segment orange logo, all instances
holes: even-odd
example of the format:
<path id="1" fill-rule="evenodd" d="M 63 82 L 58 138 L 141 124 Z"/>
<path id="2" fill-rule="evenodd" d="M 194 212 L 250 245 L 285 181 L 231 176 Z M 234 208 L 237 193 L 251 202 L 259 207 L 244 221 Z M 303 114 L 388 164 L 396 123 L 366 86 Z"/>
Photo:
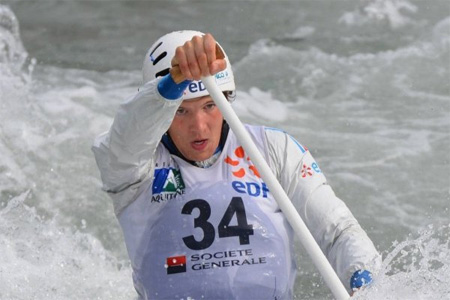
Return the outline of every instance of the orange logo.
<path id="1" fill-rule="evenodd" d="M 234 167 L 238 167 L 240 163 L 240 160 L 245 159 L 245 152 L 241 145 L 235 149 L 234 153 L 238 160 L 234 160 L 228 156 L 226 157 L 225 162 L 225 163 L 229 164 Z M 245 176 L 246 175 L 246 171 L 244 168 L 240 167 L 237 171 L 233 171 L 232 174 L 236 177 L 241 178 Z M 248 168 L 256 177 L 261 178 L 259 173 L 255 166 L 251 164 Z M 250 162 L 250 157 L 247 157 L 246 160 Z"/>

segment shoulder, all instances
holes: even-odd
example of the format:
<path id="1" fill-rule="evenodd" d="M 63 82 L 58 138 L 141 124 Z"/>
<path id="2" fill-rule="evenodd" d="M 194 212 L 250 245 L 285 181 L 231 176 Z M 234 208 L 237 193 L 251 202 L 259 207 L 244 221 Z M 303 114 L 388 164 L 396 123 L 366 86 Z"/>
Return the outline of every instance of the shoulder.
<path id="1" fill-rule="evenodd" d="M 249 133 L 253 136 L 260 135 L 265 138 L 270 142 L 277 142 L 284 141 L 295 144 L 300 150 L 304 153 L 308 151 L 308 149 L 300 144 L 296 139 L 284 130 L 272 127 L 268 127 L 259 125 L 253 125 L 245 124 L 245 127 Z"/>
<path id="2" fill-rule="evenodd" d="M 264 127 L 264 133 L 266 137 L 268 145 L 273 148 L 282 151 L 291 151 L 296 152 L 301 155 L 302 155 L 308 152 L 308 149 L 304 146 L 292 136 L 285 131 L 281 129 L 270 127 Z"/>

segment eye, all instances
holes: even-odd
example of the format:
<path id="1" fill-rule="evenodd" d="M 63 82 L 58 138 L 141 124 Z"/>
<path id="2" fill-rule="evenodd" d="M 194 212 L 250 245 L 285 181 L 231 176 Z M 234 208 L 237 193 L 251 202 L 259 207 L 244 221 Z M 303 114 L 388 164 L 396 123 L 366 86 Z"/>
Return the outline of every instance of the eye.
<path id="1" fill-rule="evenodd" d="M 208 111 L 213 110 L 216 106 L 214 102 L 209 102 L 211 103 L 207 103 L 204 107 L 205 110 Z"/>
<path id="2" fill-rule="evenodd" d="M 188 112 L 187 111 L 185 108 L 181 107 L 179 107 L 176 112 L 176 115 L 184 115 Z"/>

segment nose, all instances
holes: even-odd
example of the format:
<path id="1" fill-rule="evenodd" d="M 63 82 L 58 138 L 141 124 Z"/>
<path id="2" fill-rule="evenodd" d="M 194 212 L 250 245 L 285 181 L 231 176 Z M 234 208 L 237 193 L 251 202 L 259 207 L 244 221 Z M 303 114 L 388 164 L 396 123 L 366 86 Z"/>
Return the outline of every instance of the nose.
<path id="1" fill-rule="evenodd" d="M 205 113 L 202 111 L 198 111 L 192 115 L 192 117 L 190 121 L 189 128 L 192 132 L 203 132 L 207 125 L 206 126 L 206 122 Z"/>

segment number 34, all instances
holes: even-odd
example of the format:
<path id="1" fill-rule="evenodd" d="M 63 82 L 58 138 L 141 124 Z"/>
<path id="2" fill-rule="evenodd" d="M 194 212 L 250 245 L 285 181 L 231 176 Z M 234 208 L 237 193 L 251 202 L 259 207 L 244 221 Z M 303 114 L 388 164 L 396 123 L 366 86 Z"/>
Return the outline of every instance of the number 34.
<path id="1" fill-rule="evenodd" d="M 219 238 L 238 236 L 241 245 L 249 244 L 249 236 L 254 234 L 253 225 L 247 223 L 246 213 L 243 201 L 241 197 L 233 197 L 218 226 L 218 230 Z M 183 241 L 187 247 L 193 250 L 202 250 L 211 246 L 215 238 L 215 228 L 208 220 L 211 214 L 211 208 L 208 202 L 202 199 L 195 199 L 186 203 L 182 209 L 182 214 L 191 215 L 194 209 L 198 209 L 200 213 L 198 217 L 194 219 L 194 228 L 201 228 L 203 231 L 203 240 L 197 241 L 193 235 L 183 237 Z M 237 220 L 237 225 L 229 225 L 235 213 Z"/>

